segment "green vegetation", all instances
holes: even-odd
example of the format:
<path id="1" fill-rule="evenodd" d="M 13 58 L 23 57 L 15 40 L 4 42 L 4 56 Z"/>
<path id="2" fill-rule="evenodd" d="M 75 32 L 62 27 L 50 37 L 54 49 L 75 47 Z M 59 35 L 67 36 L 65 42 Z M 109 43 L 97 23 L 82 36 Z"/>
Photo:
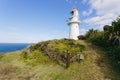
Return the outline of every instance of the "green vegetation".
<path id="1" fill-rule="evenodd" d="M 28 61 L 32 59 L 33 62 L 34 60 L 33 65 L 37 64 L 36 65 L 40 63 L 45 63 L 54 62 L 59 64 L 65 67 L 66 62 L 67 64 L 67 59 L 66 54 L 67 56 L 67 51 L 71 52 L 70 53 L 70 57 L 71 57 L 70 61 L 72 62 L 76 62 L 74 61 L 78 62 L 80 58 L 77 58 L 77 55 L 80 54 L 84 54 L 85 47 L 86 46 L 82 45 L 76 41 L 71 39 L 63 39 L 59 40 L 51 40 L 43 42 L 41 42 L 37 44 L 35 44 L 31 46 L 25 50 L 21 53 L 21 58 L 26 62 L 30 62 Z"/>
<path id="2" fill-rule="evenodd" d="M 39 43 L 30 47 L 30 50 L 33 51 L 37 49 L 37 50 L 41 50 L 41 52 L 46 52 L 50 51 L 51 52 L 52 50 L 52 54 L 54 52 L 59 53 L 63 52 L 67 50 L 71 50 L 70 51 L 71 54 L 75 54 L 71 52 L 73 50 L 77 51 L 78 52 L 83 48 L 80 48 L 84 46 L 82 46 L 75 41 L 76 40 L 68 39 L 62 39 L 60 40 L 53 40 L 42 42 Z"/>
<path id="3" fill-rule="evenodd" d="M 22 52 L 21 55 L 21 60 L 25 60 L 23 61 L 27 63 L 26 64 L 33 66 L 35 66 L 41 64 L 49 63 L 50 61 L 51 60 L 47 57 L 42 55 L 40 51 L 36 50 L 31 53 L 29 54 L 25 53 L 27 52 Z"/>
<path id="4" fill-rule="evenodd" d="M 103 80 L 107 79 L 116 80 L 120 80 L 120 74 L 115 71 L 114 70 L 109 62 L 108 58 L 106 58 L 105 53 L 105 52 L 100 50 L 97 46 L 94 46 L 83 41 L 75 41 L 73 42 L 78 43 L 73 46 L 79 44 L 80 49 L 81 48 L 85 55 L 85 59 L 79 63 L 73 62 L 69 68 L 67 69 L 66 69 L 62 66 L 56 63 L 50 58 L 47 56 L 43 55 L 44 48 L 42 52 L 38 46 L 39 49 L 34 49 L 37 44 L 21 52 L 13 52 L 4 54 L 0 60 L 0 80 L 10 79 L 11 80 Z M 64 43 L 69 44 L 66 42 L 62 39 L 62 40 L 58 40 L 48 41 L 48 42 L 53 44 L 57 46 L 61 46 L 60 48 L 58 47 L 58 49 L 63 49 L 64 51 L 63 43 L 62 45 L 61 41 L 64 41 Z M 28 49 L 32 48 L 33 50 L 26 54 L 24 51 L 28 50 Z M 61 51 L 54 50 L 56 51 L 55 54 L 60 54 Z M 45 46 L 41 43 L 46 44 L 46 42 L 41 42 L 38 44 L 42 44 L 40 45 Z M 43 47 L 47 50 L 48 50 L 47 47 Z M 58 43 L 57 44 L 53 42 L 58 42 Z M 59 44 L 60 44 L 61 45 L 56 45 Z M 74 48 L 77 49 L 77 48 L 78 47 Z M 54 46 L 53 48 L 55 49 Z"/>
<path id="5" fill-rule="evenodd" d="M 87 41 L 92 43 L 93 44 L 98 46 L 103 50 L 106 52 L 106 58 L 108 58 L 110 60 L 111 64 L 112 66 L 113 64 L 113 69 L 117 69 L 115 70 L 118 71 L 120 71 L 120 17 L 117 18 L 117 19 L 113 21 L 111 26 L 107 25 L 104 26 L 104 31 L 100 31 L 91 29 L 87 32 L 86 37 Z M 120 73 L 120 72 L 117 72 L 119 73 Z"/>
<path id="6" fill-rule="evenodd" d="M 92 42 L 94 44 L 105 47 L 114 46 L 119 46 L 120 44 L 120 17 L 117 18 L 117 19 L 113 21 L 111 26 L 107 25 L 105 25 L 103 29 L 104 29 L 104 31 L 100 31 L 92 29 L 91 29 L 86 33 L 86 37 L 88 41 Z"/>

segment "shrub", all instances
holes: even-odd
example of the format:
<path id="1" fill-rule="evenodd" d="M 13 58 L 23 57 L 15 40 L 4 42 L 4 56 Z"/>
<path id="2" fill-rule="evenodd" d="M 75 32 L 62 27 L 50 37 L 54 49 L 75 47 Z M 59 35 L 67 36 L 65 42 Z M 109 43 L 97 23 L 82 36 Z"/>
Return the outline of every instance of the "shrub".
<path id="1" fill-rule="evenodd" d="M 2 59 L 3 55 L 4 54 L 0 54 L 0 61 Z"/>
<path id="2" fill-rule="evenodd" d="M 46 63 L 50 61 L 48 57 L 47 56 L 43 56 L 41 52 L 39 50 L 35 50 L 35 51 L 28 55 L 28 59 L 30 60 L 34 60 L 33 64 L 34 63 Z"/>
<path id="3" fill-rule="evenodd" d="M 27 56 L 27 52 L 24 51 L 20 54 L 21 58 L 21 59 L 26 60 L 28 55 Z"/>
<path id="4" fill-rule="evenodd" d="M 85 40 L 87 38 L 83 35 L 79 35 L 78 38 L 80 40 Z"/>

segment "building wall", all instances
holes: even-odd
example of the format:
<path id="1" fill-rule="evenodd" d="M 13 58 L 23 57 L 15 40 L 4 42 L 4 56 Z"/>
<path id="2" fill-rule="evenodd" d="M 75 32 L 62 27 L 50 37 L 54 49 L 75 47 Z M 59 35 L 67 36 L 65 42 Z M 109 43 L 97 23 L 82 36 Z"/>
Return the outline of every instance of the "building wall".
<path id="1" fill-rule="evenodd" d="M 73 23 L 71 24 L 70 25 L 70 29 L 69 38 L 72 39 L 78 40 L 79 32 L 79 25 L 77 23 Z"/>

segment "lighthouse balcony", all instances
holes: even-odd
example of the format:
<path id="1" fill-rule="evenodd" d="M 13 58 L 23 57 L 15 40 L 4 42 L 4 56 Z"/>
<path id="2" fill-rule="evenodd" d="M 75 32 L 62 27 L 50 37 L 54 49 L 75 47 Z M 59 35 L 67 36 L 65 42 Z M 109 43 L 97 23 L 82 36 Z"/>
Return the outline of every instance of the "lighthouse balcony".
<path id="1" fill-rule="evenodd" d="M 73 15 L 69 17 L 71 18 L 70 19 L 75 17 L 79 18 L 79 16 Z"/>
<path id="2" fill-rule="evenodd" d="M 70 22 L 69 20 L 67 24 L 69 25 L 73 23 L 81 24 L 80 23 L 80 21 L 76 20 L 70 20 Z"/>

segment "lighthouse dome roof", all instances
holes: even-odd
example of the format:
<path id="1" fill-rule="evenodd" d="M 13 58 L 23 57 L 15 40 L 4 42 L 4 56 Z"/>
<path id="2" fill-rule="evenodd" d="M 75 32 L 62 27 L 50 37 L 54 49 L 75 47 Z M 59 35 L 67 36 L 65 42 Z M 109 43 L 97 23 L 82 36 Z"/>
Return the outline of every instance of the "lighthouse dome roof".
<path id="1" fill-rule="evenodd" d="M 74 16 L 79 16 L 78 11 L 76 8 L 72 8 L 71 15 Z"/>

